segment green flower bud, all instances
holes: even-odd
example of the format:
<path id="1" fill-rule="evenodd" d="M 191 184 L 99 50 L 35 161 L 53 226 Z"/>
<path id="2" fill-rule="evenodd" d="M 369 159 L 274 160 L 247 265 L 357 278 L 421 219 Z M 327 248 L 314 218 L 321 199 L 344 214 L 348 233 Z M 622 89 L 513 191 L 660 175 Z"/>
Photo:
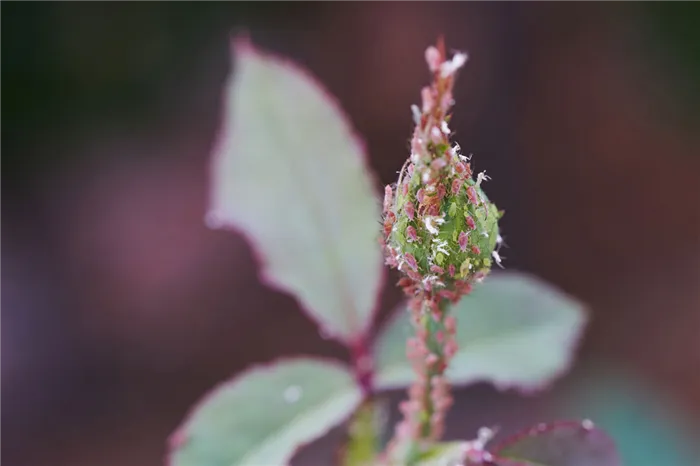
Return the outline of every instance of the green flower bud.
<path id="1" fill-rule="evenodd" d="M 452 104 L 452 86 L 456 69 L 465 61 L 461 56 L 459 63 L 444 62 L 433 69 L 435 80 L 431 86 L 423 89 L 423 112 L 414 106 L 413 110 L 416 126 L 411 145 L 411 154 L 400 174 L 398 182 L 385 190 L 385 243 L 388 263 L 405 273 L 412 281 L 414 286 L 457 298 L 467 291 L 471 282 L 483 278 L 490 270 L 494 262 L 500 265 L 499 249 L 501 242 L 497 223 L 502 214 L 486 195 L 480 185 L 490 178 L 481 172 L 474 178 L 468 158 L 460 154 L 460 146 L 451 144 L 448 112 Z"/>

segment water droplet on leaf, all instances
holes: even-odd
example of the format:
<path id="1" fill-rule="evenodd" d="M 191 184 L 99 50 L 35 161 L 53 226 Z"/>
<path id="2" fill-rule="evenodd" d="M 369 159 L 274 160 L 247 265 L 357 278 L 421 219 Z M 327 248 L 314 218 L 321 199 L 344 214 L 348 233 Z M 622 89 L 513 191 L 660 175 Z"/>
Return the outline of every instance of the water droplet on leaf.
<path id="1" fill-rule="evenodd" d="M 285 389 L 283 394 L 284 400 L 288 403 L 296 403 L 300 399 L 302 395 L 302 388 L 296 385 L 291 385 Z"/>

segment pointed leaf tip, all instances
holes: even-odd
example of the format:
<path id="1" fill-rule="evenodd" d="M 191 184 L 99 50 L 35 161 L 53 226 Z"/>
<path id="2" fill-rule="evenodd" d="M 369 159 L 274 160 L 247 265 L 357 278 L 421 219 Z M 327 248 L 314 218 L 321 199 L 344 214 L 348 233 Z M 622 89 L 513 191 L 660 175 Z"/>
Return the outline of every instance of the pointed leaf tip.
<path id="1" fill-rule="evenodd" d="M 377 220 L 380 216 L 379 202 L 364 158 L 363 147 L 338 104 L 310 74 L 293 63 L 256 49 L 244 34 L 233 39 L 235 66 L 227 85 L 224 113 L 219 139 L 212 156 L 212 187 L 209 216 L 218 225 L 237 229 L 246 236 L 260 260 L 262 277 L 275 287 L 293 294 L 308 313 L 332 336 L 348 343 L 363 334 L 370 325 L 383 272 Z"/>

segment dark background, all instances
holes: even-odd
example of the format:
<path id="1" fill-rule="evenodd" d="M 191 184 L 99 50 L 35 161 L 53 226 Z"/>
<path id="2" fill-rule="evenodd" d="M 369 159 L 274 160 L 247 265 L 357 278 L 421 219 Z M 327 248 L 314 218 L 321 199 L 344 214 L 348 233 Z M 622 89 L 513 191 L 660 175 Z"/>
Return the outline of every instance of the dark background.
<path id="1" fill-rule="evenodd" d="M 662 452 L 669 444 L 643 444 L 637 435 L 644 421 L 671 433 L 679 424 L 692 443 L 700 437 L 700 350 L 700 18 L 699 3 L 548 4 L 470 3 L 2 3 L 2 461 L 7 466 L 157 465 L 162 463 L 166 438 L 203 391 L 249 365 L 296 352 L 348 357 L 339 345 L 321 338 L 290 297 L 261 286 L 250 251 L 239 235 L 205 229 L 208 157 L 218 125 L 222 87 L 229 68 L 229 39 L 234 31 L 248 30 L 256 44 L 289 57 L 309 68 L 339 99 L 368 145 L 370 162 L 383 184 L 393 181 L 404 159 L 411 130 L 410 104 L 418 102 L 420 87 L 428 81 L 422 51 L 443 31 L 449 46 L 469 51 L 470 60 L 457 85 L 454 125 L 459 143 L 491 177 L 488 195 L 507 212 L 501 226 L 510 248 L 504 252 L 507 267 L 533 272 L 588 303 L 594 316 L 574 371 L 551 391 L 532 399 L 500 394 L 483 385 L 462 392 L 450 421 L 450 437 L 471 437 L 477 424 L 513 422 L 586 407 L 591 393 L 599 393 L 590 410 L 611 413 L 638 390 L 647 390 L 650 401 L 629 409 L 638 414 L 656 410 L 671 420 L 627 418 L 616 432 L 625 449 Z M 399 302 L 399 293 L 388 284 L 382 300 L 384 314 Z M 305 462 L 323 464 L 322 455 L 311 448 Z M 657 466 L 676 466 L 665 456 Z"/>

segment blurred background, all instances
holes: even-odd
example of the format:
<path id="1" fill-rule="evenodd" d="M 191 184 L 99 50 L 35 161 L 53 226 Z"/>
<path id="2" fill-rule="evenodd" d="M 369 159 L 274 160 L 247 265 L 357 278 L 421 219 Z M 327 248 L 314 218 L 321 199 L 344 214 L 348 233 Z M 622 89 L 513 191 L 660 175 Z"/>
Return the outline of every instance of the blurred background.
<path id="1" fill-rule="evenodd" d="M 209 388 L 250 365 L 284 355 L 306 353 L 348 358 L 340 344 L 321 338 L 291 297 L 260 285 L 251 252 L 239 235 L 205 228 L 209 155 L 217 129 L 223 83 L 230 69 L 229 40 L 233 32 L 247 30 L 258 45 L 287 56 L 307 67 L 337 96 L 368 145 L 370 164 L 383 184 L 392 182 L 406 157 L 412 125 L 410 107 L 429 78 L 422 51 L 443 32 L 449 46 L 470 52 L 470 60 L 458 80 L 453 128 L 464 151 L 474 153 L 474 166 L 492 176 L 487 193 L 506 213 L 501 225 L 508 244 L 506 267 L 535 273 L 589 304 L 593 317 L 574 370 L 547 392 L 525 398 L 483 385 L 460 391 L 449 421 L 449 437 L 471 437 L 480 424 L 513 427 L 574 414 L 589 417 L 611 430 L 631 466 L 699 466 L 696 447 L 700 442 L 700 14 L 699 3 L 268 3 L 68 3 L 2 3 L 2 462 L 7 466 L 142 466 L 162 464 L 166 439 L 193 403 Z M 296 464 L 328 464 L 334 435 L 303 450 Z M 382 317 L 399 303 L 400 296 L 390 280 L 382 297 Z"/>

